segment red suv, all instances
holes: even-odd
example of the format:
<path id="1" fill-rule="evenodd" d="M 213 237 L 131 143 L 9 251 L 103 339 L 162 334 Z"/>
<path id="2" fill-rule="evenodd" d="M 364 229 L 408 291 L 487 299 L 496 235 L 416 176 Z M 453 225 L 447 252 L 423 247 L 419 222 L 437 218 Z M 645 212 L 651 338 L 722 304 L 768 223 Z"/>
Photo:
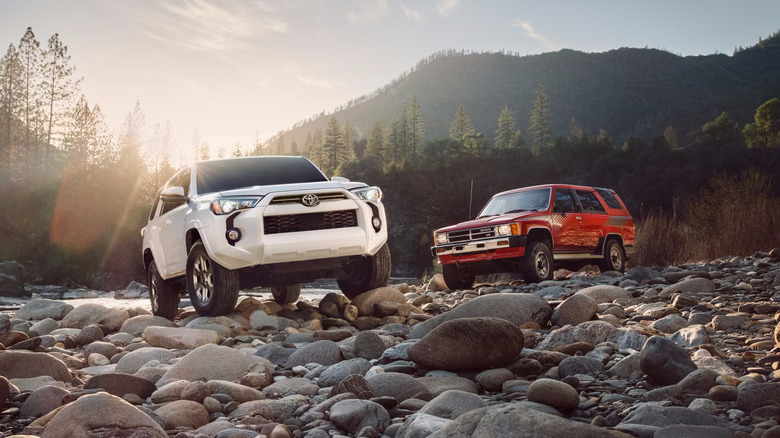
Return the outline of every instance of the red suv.
<path id="1" fill-rule="evenodd" d="M 611 189 L 559 184 L 550 184 L 516 189 L 499 193 L 493 196 L 476 219 L 436 230 L 434 236 L 436 245 L 430 249 L 441 265 L 445 281 L 451 289 L 464 289 L 472 287 L 476 275 L 503 272 L 520 272 L 527 284 L 552 279 L 554 265 L 576 267 L 591 263 L 598 264 L 601 270 L 624 271 L 627 251 L 631 252 L 635 239 L 634 221 L 619 196 Z"/>

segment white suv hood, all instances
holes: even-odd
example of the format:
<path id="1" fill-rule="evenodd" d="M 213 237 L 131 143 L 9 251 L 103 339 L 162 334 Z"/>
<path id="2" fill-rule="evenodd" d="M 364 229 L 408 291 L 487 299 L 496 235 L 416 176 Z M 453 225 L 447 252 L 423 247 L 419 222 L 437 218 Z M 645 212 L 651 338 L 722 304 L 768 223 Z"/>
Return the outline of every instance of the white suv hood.
<path id="1" fill-rule="evenodd" d="M 359 182 L 321 181 L 323 182 L 302 183 L 275 185 L 257 186 L 231 190 L 217 193 L 211 193 L 200 196 L 202 198 L 210 198 L 234 196 L 265 196 L 274 193 L 296 191 L 294 192 L 334 189 L 343 189 L 348 190 L 366 186 L 366 183 Z"/>

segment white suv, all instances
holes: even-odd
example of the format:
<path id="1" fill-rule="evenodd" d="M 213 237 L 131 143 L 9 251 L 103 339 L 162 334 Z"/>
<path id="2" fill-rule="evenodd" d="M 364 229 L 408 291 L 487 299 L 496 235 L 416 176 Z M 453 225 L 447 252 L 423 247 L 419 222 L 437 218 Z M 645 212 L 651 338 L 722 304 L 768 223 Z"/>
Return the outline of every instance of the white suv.
<path id="1" fill-rule="evenodd" d="M 237 301 L 239 290 L 254 287 L 270 287 L 275 300 L 281 304 L 293 303 L 299 298 L 301 283 L 323 278 L 336 278 L 343 293 L 350 299 L 367 290 L 387 285 L 391 267 L 390 254 L 387 245 L 387 224 L 379 188 L 337 177 L 330 180 L 307 158 L 284 156 L 262 156 L 197 162 L 179 171 L 159 191 L 152 207 L 147 226 L 143 229 L 143 256 L 153 313 L 171 319 L 176 316 L 180 297 L 185 288 L 196 311 L 201 315 L 222 315 L 232 311 Z"/>

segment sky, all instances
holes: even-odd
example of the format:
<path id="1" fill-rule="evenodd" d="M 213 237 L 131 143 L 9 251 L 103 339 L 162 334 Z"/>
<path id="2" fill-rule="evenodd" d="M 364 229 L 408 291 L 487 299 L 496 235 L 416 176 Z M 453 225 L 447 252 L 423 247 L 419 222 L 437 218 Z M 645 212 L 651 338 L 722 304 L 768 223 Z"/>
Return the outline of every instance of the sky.
<path id="1" fill-rule="evenodd" d="M 751 46 L 780 29 L 780 2 L 774 0 L 738 2 L 731 0 L 584 1 L 578 0 L 516 1 L 502 0 L 179 0 L 0 0 L 0 42 L 3 55 L 8 44 L 17 44 L 29 25 L 43 46 L 55 32 L 67 46 L 77 77 L 83 78 L 80 89 L 90 103 L 100 105 L 109 127 L 117 133 L 136 102 L 140 102 L 149 133 L 155 124 L 170 123 L 179 148 L 191 144 L 195 131 L 213 148 L 233 148 L 237 141 L 247 150 L 257 137 L 262 141 L 300 121 L 378 89 L 431 54 L 448 48 L 481 51 L 505 50 L 526 55 L 569 49 L 587 52 L 601 52 L 623 47 L 645 47 L 662 49 L 685 57 L 721 53 L 731 55 L 736 46 Z"/>

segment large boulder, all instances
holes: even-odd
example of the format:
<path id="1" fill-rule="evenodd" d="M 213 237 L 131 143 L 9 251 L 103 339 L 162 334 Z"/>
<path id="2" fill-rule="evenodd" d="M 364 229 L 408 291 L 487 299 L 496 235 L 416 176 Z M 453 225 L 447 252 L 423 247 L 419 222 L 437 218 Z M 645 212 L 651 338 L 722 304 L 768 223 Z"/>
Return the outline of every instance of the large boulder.
<path id="1" fill-rule="evenodd" d="M 354 298 L 351 302 L 358 310 L 358 315 L 363 316 L 374 316 L 374 305 L 383 301 L 394 302 L 402 304 L 406 304 L 406 297 L 396 288 L 387 286 L 374 289 L 363 293 Z"/>
<path id="2" fill-rule="evenodd" d="M 100 436 L 158 438 L 168 438 L 163 428 L 149 416 L 121 398 L 105 393 L 99 393 L 92 395 L 86 395 L 63 407 L 46 425 L 40 438 L 66 438 Z"/>
<path id="3" fill-rule="evenodd" d="M 548 324 L 552 311 L 548 303 L 540 297 L 530 294 L 506 293 L 497 293 L 478 297 L 462 304 L 447 312 L 415 325 L 409 333 L 406 339 L 420 339 L 436 327 L 448 321 L 462 318 L 495 317 L 504 319 L 518 326 L 532 321 L 544 328 Z"/>
<path id="4" fill-rule="evenodd" d="M 264 358 L 248 354 L 242 351 L 228 347 L 211 344 L 207 344 L 192 351 L 178 361 L 164 374 L 158 383 L 159 387 L 172 380 L 182 380 L 193 381 L 198 379 L 236 381 L 246 374 L 250 366 L 256 363 L 262 364 L 265 373 L 270 376 L 273 372 L 274 366 Z"/>
<path id="5" fill-rule="evenodd" d="M 18 319 L 40 321 L 49 318 L 57 321 L 61 320 L 70 312 L 75 308 L 73 306 L 65 302 L 54 300 L 40 298 L 36 298 L 26 303 L 16 312 L 15 317 Z"/>
<path id="6" fill-rule="evenodd" d="M 328 340 L 322 340 L 308 344 L 292 353 L 287 361 L 287 367 L 290 368 L 297 366 L 304 365 L 308 363 L 317 363 L 323 365 L 332 365 L 338 363 L 341 359 L 341 352 L 339 346 L 335 342 Z"/>
<path id="7" fill-rule="evenodd" d="M 460 416 L 431 435 L 431 438 L 500 437 L 519 436 L 537 438 L 631 438 L 624 433 L 570 420 L 536 410 L 517 404 L 500 404 L 470 411 Z"/>
<path id="8" fill-rule="evenodd" d="M 121 309 L 108 308 L 102 305 L 89 303 L 81 305 L 75 308 L 67 314 L 61 323 L 61 327 L 66 328 L 78 328 L 82 329 L 90 325 L 98 325 L 107 329 L 108 333 L 119 331 L 123 323 L 131 317 L 127 310 Z"/>
<path id="9" fill-rule="evenodd" d="M 640 364 L 643 372 L 654 382 L 662 386 L 671 385 L 680 382 L 683 378 L 697 369 L 697 367 L 690 357 L 687 351 L 669 339 L 662 336 L 652 336 L 646 342 L 641 351 L 640 358 Z"/>
<path id="10" fill-rule="evenodd" d="M 439 369 L 455 371 L 468 370 L 480 370 L 501 367 L 515 361 L 522 351 L 524 344 L 524 337 L 521 329 L 516 325 L 504 319 L 491 317 L 480 317 L 478 318 L 460 318 L 449 321 L 435 328 L 409 348 L 409 356 L 412 361 L 427 369 Z"/>
<path id="11" fill-rule="evenodd" d="M 31 378 L 43 376 L 49 376 L 58 381 L 63 382 L 71 382 L 71 377 L 70 372 L 67 366 L 60 360 L 46 353 L 23 351 L 0 351 L 0 374 L 8 379 Z"/>

